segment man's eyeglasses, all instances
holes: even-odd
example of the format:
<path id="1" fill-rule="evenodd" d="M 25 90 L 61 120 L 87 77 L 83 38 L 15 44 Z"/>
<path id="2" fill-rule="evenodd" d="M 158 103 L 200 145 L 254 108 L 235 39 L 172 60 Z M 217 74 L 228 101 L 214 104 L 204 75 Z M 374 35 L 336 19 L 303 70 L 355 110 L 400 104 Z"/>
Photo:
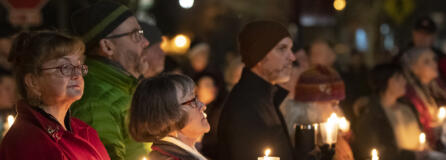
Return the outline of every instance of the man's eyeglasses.
<path id="1" fill-rule="evenodd" d="M 88 66 L 84 64 L 76 66 L 75 66 L 71 64 L 64 64 L 59 66 L 50 68 L 40 68 L 40 70 L 58 69 L 59 69 L 60 73 L 64 76 L 68 76 L 79 75 L 79 74 L 83 76 L 87 75 L 88 71 Z"/>
<path id="2" fill-rule="evenodd" d="M 130 35 L 135 42 L 137 42 L 141 41 L 144 37 L 144 31 L 141 29 L 136 29 L 130 32 L 122 33 L 123 34 L 112 35 L 104 38 L 110 39 L 117 38 L 118 38 Z"/>
<path id="3" fill-rule="evenodd" d="M 197 108 L 198 110 L 202 110 L 201 109 L 204 105 L 202 102 L 201 103 L 197 97 L 194 97 L 194 98 L 188 101 L 181 103 L 181 105 L 186 105 L 193 104 L 191 105 L 193 108 Z"/>

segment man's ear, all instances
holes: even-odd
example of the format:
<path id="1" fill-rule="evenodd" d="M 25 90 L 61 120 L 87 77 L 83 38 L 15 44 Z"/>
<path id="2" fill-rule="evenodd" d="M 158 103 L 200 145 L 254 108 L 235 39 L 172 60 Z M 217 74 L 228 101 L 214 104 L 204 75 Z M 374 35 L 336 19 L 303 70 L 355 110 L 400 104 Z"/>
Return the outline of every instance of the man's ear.
<path id="1" fill-rule="evenodd" d="M 41 94 L 40 87 L 38 83 L 37 78 L 36 76 L 30 73 L 29 73 L 25 75 L 24 78 L 25 87 L 34 94 L 38 96 L 42 95 Z"/>
<path id="2" fill-rule="evenodd" d="M 100 55 L 106 57 L 111 57 L 113 55 L 115 48 L 115 46 L 110 40 L 106 39 L 102 39 L 99 41 Z"/>

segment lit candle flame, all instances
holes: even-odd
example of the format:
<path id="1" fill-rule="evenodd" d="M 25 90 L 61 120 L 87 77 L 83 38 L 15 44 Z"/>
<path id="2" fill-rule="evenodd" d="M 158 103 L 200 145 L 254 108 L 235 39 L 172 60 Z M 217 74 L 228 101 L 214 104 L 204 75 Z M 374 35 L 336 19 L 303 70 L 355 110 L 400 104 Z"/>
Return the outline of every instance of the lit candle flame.
<path id="1" fill-rule="evenodd" d="M 145 157 L 143 157 L 142 160 L 149 160 Z"/>
<path id="2" fill-rule="evenodd" d="M 325 130 L 326 128 L 327 138 L 327 143 L 331 145 L 331 144 L 335 143 L 335 139 L 337 134 L 334 134 L 335 132 L 337 133 L 337 128 L 339 119 L 338 118 L 336 114 L 337 113 L 332 113 L 330 117 L 328 119 L 326 123 Z"/>
<path id="3" fill-rule="evenodd" d="M 341 117 L 339 120 L 339 128 L 340 128 L 342 132 L 346 132 L 348 131 L 350 126 L 350 122 L 344 117 Z"/>
<path id="4" fill-rule="evenodd" d="M 446 117 L 446 108 L 444 107 L 440 107 L 438 111 L 438 115 L 437 116 L 440 121 L 443 121 Z"/>
<path id="5" fill-rule="evenodd" d="M 12 115 L 8 115 L 7 120 L 8 128 L 10 128 L 13 124 L 15 120 L 13 116 Z"/>
<path id="6" fill-rule="evenodd" d="M 426 137 L 425 133 L 422 132 L 419 136 L 419 141 L 421 150 L 424 150 L 426 141 Z"/>
<path id="7" fill-rule="evenodd" d="M 373 160 L 379 160 L 378 152 L 377 149 L 372 149 L 371 153 L 372 159 Z"/>
<path id="8" fill-rule="evenodd" d="M 420 144 L 424 144 L 426 141 L 426 137 L 425 133 L 421 133 L 419 136 L 419 140 Z"/>
<path id="9" fill-rule="evenodd" d="M 265 157 L 268 157 L 270 155 L 271 151 L 271 149 L 267 148 L 264 153 L 265 153 Z"/>

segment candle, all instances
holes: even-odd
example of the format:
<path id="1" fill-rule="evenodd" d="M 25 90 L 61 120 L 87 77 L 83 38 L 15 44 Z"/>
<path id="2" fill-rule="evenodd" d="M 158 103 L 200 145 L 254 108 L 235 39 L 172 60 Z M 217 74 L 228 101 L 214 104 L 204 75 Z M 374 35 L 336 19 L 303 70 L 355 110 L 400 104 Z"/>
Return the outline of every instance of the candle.
<path id="1" fill-rule="evenodd" d="M 7 121 L 3 124 L 4 129 L 2 134 L 1 132 L 1 134 L 5 135 L 9 129 L 10 129 L 13 124 L 15 119 L 14 118 L 12 115 L 8 115 L 7 117 Z"/>
<path id="2" fill-rule="evenodd" d="M 377 149 L 372 149 L 371 154 L 372 160 L 379 160 L 378 152 Z"/>
<path id="3" fill-rule="evenodd" d="M 12 115 L 8 115 L 7 119 L 7 123 L 8 129 L 12 126 L 15 120 L 13 116 Z"/>
<path id="4" fill-rule="evenodd" d="M 446 117 L 446 108 L 444 107 L 440 107 L 438 111 L 437 117 L 440 122 L 443 122 Z"/>
<path id="5" fill-rule="evenodd" d="M 320 127 L 322 139 L 322 142 L 331 146 L 332 144 L 336 143 L 337 139 L 338 128 L 339 124 L 339 119 L 336 114 L 337 113 L 332 113 L 330 117 L 328 118 L 326 122 L 321 124 Z"/>
<path id="6" fill-rule="evenodd" d="M 280 158 L 278 157 L 269 157 L 269 156 L 271 153 L 271 149 L 267 148 L 264 153 L 265 153 L 265 156 L 263 157 L 258 157 L 258 160 L 280 160 Z"/>
<path id="7" fill-rule="evenodd" d="M 423 150 L 425 149 L 426 137 L 425 133 L 422 132 L 419 136 L 420 149 Z"/>
<path id="8" fill-rule="evenodd" d="M 320 140 L 318 138 L 319 133 L 318 128 L 319 124 L 318 123 L 314 123 L 313 125 L 314 129 L 314 136 L 315 134 L 314 139 L 314 144 L 317 144 L 315 145 L 319 144 Z"/>
<path id="9" fill-rule="evenodd" d="M 349 131 L 350 123 L 345 117 L 341 117 L 339 120 L 339 127 L 342 132 L 347 132 Z"/>

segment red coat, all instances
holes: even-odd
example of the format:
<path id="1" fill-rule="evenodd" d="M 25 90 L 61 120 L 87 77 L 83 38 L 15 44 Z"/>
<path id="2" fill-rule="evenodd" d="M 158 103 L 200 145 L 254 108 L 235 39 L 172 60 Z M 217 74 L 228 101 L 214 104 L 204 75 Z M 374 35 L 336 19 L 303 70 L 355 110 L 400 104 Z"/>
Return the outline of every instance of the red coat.
<path id="1" fill-rule="evenodd" d="M 108 160 L 110 159 L 104 146 L 100 140 L 95 130 L 83 122 L 77 119 L 67 117 L 65 121 L 67 128 L 71 128 L 71 130 L 64 130 L 62 126 L 50 115 L 39 109 L 33 108 L 25 102 L 22 101 L 17 104 L 17 112 L 18 112 L 16 120 L 4 138 L 0 146 L 0 160 L 7 160 L 29 159 L 38 160 L 69 160 Z"/>

